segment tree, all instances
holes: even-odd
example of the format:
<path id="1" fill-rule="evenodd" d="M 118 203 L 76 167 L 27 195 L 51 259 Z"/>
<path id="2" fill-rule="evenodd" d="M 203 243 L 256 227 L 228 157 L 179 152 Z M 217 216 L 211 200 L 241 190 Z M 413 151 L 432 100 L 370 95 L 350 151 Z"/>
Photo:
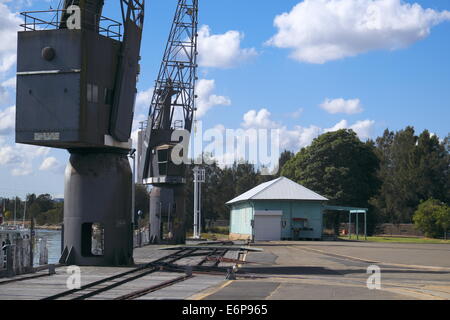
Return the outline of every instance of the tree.
<path id="1" fill-rule="evenodd" d="M 381 161 L 378 176 L 382 183 L 379 194 L 374 197 L 371 202 L 374 206 L 382 221 L 396 224 L 403 223 L 411 223 L 414 212 L 421 201 L 433 198 L 446 202 L 450 201 L 450 161 L 449 152 L 445 141 L 440 143 L 438 137 L 430 135 L 428 131 L 424 131 L 417 138 L 413 127 L 408 127 L 395 133 L 385 129 L 384 135 L 376 140 L 376 152 Z"/>
<path id="2" fill-rule="evenodd" d="M 5 220 L 10 220 L 12 218 L 12 214 L 11 211 L 5 211 L 5 215 L 4 216 Z"/>
<path id="3" fill-rule="evenodd" d="M 418 137 L 418 141 L 414 151 L 414 169 L 416 184 L 416 190 L 419 200 L 426 200 L 430 198 L 434 198 L 446 202 L 450 201 L 449 194 L 450 190 L 448 189 L 450 177 L 450 158 L 445 146 L 439 142 L 438 136 L 429 134 L 428 130 L 426 130 Z"/>
<path id="4" fill-rule="evenodd" d="M 424 233 L 428 237 L 436 238 L 448 231 L 450 224 L 450 207 L 446 204 L 438 200 L 434 199 L 429 199 L 429 200 L 422 202 L 418 207 L 414 214 L 413 219 L 416 227 Z"/>
<path id="5" fill-rule="evenodd" d="M 27 216 L 31 217 L 35 217 L 33 218 L 36 219 L 36 222 L 39 218 L 39 216 L 41 212 L 41 209 L 38 203 L 36 201 L 32 203 L 28 210 L 29 215 Z M 38 222 L 39 225 L 41 221 Z"/>
<path id="6" fill-rule="evenodd" d="M 277 177 L 281 176 L 281 173 L 284 166 L 287 162 L 295 156 L 295 155 L 292 151 L 286 150 L 284 150 L 280 155 L 278 163 L 278 170 L 275 176 Z"/>
<path id="7" fill-rule="evenodd" d="M 54 203 L 52 199 L 51 195 L 47 194 L 42 194 L 38 196 L 35 201 L 37 202 L 41 210 L 41 212 L 45 212 L 53 208 L 54 207 Z"/>
<path id="8" fill-rule="evenodd" d="M 446 205 L 443 206 L 445 207 L 441 210 L 437 212 L 436 217 L 437 223 L 442 229 L 444 233 L 444 237 L 447 241 L 447 237 L 448 231 L 450 228 L 450 207 Z"/>
<path id="9" fill-rule="evenodd" d="M 282 170 L 283 175 L 328 198 L 330 204 L 360 207 L 368 207 L 368 200 L 378 192 L 380 182 L 376 174 L 379 167 L 379 160 L 375 153 L 373 142 L 362 143 L 354 131 L 343 129 L 333 132 L 325 133 L 314 140 L 309 147 L 304 148 L 285 164 Z M 324 216 L 337 232 L 339 226 L 340 218 L 339 213 L 332 213 Z M 374 227 L 373 223 L 368 226 L 370 231 Z"/>

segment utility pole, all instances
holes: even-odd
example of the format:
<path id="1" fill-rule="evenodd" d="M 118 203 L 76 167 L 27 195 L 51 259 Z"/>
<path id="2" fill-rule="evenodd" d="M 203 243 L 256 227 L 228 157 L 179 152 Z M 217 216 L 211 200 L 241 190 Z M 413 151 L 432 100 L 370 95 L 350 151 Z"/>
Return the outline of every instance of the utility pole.
<path id="1" fill-rule="evenodd" d="M 193 180 L 194 184 L 194 228 L 193 239 L 201 239 L 201 183 L 205 183 L 205 169 L 198 166 L 193 168 L 194 178 Z"/>
<path id="2" fill-rule="evenodd" d="M 133 230 L 135 227 L 135 199 L 136 179 L 136 163 L 135 165 L 136 159 L 136 149 L 132 149 L 130 152 L 129 157 L 132 158 L 133 162 L 132 179 L 132 223 L 134 227 Z"/>

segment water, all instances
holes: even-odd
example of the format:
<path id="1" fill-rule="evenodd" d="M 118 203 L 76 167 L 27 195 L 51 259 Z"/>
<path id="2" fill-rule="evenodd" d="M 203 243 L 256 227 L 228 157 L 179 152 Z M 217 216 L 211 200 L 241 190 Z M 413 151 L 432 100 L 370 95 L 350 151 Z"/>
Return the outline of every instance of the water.
<path id="1" fill-rule="evenodd" d="M 54 264 L 58 263 L 61 255 L 61 230 L 36 230 L 36 240 L 34 260 L 34 264 L 35 266 L 39 264 L 39 252 L 38 239 L 43 238 L 47 239 L 48 257 L 48 264 Z"/>

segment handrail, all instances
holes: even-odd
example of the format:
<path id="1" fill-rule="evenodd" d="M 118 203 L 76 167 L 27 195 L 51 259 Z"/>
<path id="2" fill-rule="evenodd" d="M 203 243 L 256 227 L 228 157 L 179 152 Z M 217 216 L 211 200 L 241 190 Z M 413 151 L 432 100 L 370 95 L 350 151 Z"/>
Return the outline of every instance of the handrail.
<path id="1" fill-rule="evenodd" d="M 24 18 L 24 23 L 19 25 L 23 28 L 23 31 L 36 31 L 52 29 L 59 29 L 61 24 L 61 19 L 66 11 L 67 10 L 56 9 L 51 10 L 28 11 L 20 13 Z M 98 20 L 98 32 L 106 37 L 118 40 L 121 40 L 122 36 L 121 30 L 122 24 L 115 20 L 102 16 Z M 42 16 L 46 14 L 52 14 L 51 20 Z M 88 10 L 84 10 L 85 13 Z"/>

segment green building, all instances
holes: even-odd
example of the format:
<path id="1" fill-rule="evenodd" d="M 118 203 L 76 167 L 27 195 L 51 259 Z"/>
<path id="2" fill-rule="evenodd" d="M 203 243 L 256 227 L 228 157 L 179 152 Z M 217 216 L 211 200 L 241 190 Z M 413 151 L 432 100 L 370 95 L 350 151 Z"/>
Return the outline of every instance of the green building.
<path id="1" fill-rule="evenodd" d="M 234 240 L 241 239 L 246 239 L 258 241 L 291 240 L 308 239 L 321 240 L 323 232 L 323 215 L 325 210 L 348 211 L 350 220 L 352 213 L 366 213 L 368 209 L 360 208 L 330 206 L 326 204 L 328 199 L 285 177 L 281 177 L 262 184 L 248 191 L 228 202 L 227 205 L 231 208 L 230 221 L 230 239 Z"/>

